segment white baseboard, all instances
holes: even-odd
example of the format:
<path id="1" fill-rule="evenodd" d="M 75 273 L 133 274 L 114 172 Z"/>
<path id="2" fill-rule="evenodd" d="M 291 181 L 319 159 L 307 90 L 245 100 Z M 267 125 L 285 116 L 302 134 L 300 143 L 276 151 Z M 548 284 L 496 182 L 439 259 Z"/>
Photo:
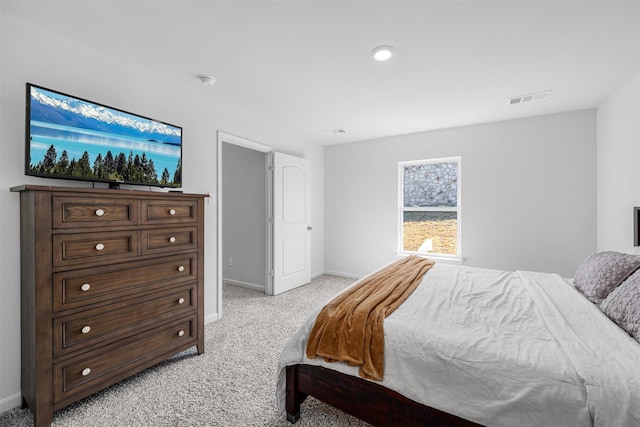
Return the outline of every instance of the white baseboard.
<path id="1" fill-rule="evenodd" d="M 205 325 L 212 322 L 219 320 L 219 315 L 220 314 L 216 313 L 205 317 L 204 321 Z"/>
<path id="2" fill-rule="evenodd" d="M 259 291 L 264 292 L 265 292 L 265 288 L 264 286 L 251 283 L 234 280 L 225 278 L 223 278 L 223 283 L 228 284 L 239 286 Z"/>
<path id="3" fill-rule="evenodd" d="M 17 407 L 21 407 L 22 403 L 22 397 L 21 393 L 17 393 L 6 398 L 0 400 L 0 413 L 8 411 Z"/>
<path id="4" fill-rule="evenodd" d="M 321 272 L 312 273 L 311 276 L 312 279 L 316 278 L 325 274 L 327 274 L 323 271 L 319 271 Z"/>
<path id="5" fill-rule="evenodd" d="M 349 278 L 355 279 L 359 279 L 363 277 L 362 275 L 358 275 L 356 274 L 343 272 L 328 270 L 326 270 L 323 274 L 331 275 Z"/>

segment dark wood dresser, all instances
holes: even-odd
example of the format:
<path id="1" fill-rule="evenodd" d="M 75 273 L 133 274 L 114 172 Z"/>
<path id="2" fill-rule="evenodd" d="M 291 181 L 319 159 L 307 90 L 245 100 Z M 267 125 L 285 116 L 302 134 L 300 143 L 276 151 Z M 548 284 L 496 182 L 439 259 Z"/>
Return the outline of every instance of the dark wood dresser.
<path id="1" fill-rule="evenodd" d="M 55 411 L 158 363 L 195 345 L 199 354 L 204 353 L 204 195 L 160 192 L 36 186 L 27 185 L 10 189 L 20 193 L 21 213 L 21 347 L 23 403 L 33 411 L 36 426 L 49 426 Z"/>

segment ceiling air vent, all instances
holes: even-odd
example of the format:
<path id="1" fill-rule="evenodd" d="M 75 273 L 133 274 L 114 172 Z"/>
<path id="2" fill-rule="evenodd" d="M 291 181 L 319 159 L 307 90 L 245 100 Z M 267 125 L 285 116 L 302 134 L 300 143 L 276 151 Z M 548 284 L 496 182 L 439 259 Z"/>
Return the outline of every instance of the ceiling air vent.
<path id="1" fill-rule="evenodd" d="M 324 133 L 329 134 L 343 134 L 347 133 L 347 130 L 343 128 L 337 128 L 339 129 L 335 129 L 324 131 Z"/>
<path id="2" fill-rule="evenodd" d="M 537 101 L 546 99 L 550 96 L 551 90 L 536 93 L 523 95 L 512 97 L 507 100 L 507 105 L 512 105 L 525 103 L 533 101 Z"/>

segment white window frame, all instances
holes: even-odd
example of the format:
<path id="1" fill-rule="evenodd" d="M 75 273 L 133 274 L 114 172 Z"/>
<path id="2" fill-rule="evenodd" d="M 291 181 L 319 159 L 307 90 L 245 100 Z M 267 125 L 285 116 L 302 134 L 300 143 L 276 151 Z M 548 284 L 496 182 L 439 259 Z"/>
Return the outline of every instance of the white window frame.
<path id="1" fill-rule="evenodd" d="M 455 157 L 451 157 L 406 161 L 398 162 L 398 253 L 402 255 L 425 255 L 432 259 L 438 259 L 462 262 L 461 238 L 462 234 L 462 216 L 461 179 L 462 159 L 460 155 Z M 430 207 L 408 208 L 404 208 L 404 168 L 408 166 L 430 164 L 436 163 L 457 163 L 457 207 Z M 404 236 L 403 232 L 404 216 L 404 211 L 426 211 L 441 212 L 448 211 L 457 213 L 457 231 L 456 254 L 444 254 L 432 252 L 428 252 L 408 251 L 404 250 Z"/>

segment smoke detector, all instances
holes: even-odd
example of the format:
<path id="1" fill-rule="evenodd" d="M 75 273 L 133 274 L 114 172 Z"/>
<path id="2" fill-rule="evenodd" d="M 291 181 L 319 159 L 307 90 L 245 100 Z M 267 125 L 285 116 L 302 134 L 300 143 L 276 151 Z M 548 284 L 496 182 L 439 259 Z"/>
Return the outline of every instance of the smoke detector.
<path id="1" fill-rule="evenodd" d="M 550 96 L 551 90 L 544 91 L 530 94 L 529 94 L 512 97 L 507 99 L 507 105 L 512 105 L 519 104 L 547 99 Z"/>
<path id="2" fill-rule="evenodd" d="M 206 75 L 199 75 L 198 77 L 203 85 L 208 86 L 214 86 L 216 82 L 216 80 L 214 77 Z"/>

